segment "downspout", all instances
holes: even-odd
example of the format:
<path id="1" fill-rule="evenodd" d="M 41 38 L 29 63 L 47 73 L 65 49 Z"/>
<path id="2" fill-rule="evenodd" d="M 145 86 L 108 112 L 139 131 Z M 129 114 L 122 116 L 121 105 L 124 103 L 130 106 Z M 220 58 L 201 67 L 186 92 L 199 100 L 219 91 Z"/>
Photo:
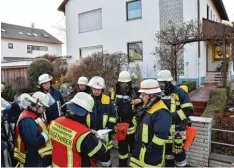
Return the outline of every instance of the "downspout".
<path id="1" fill-rule="evenodd" d="M 200 41 L 198 41 L 198 59 L 197 57 L 198 61 L 198 66 L 197 64 L 198 70 L 197 69 L 198 74 L 198 86 L 200 86 Z M 197 0 L 197 18 L 198 30 L 200 34 L 200 0 Z"/>

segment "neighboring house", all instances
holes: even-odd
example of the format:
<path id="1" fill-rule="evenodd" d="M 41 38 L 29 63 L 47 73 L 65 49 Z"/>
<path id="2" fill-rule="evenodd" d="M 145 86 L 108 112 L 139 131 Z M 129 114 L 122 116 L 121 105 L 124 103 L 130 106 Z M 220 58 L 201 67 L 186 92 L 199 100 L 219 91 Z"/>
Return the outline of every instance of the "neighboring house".
<path id="1" fill-rule="evenodd" d="M 35 57 L 46 55 L 45 54 L 61 56 L 62 54 L 62 45 L 63 43 L 49 33 L 42 29 L 38 29 L 33 27 L 27 27 L 16 25 L 5 23 L 1 23 L 1 78 L 2 82 L 7 82 L 16 80 L 19 77 L 25 77 L 26 75 L 27 68 Z"/>
<path id="2" fill-rule="evenodd" d="M 190 20 L 198 20 L 202 21 L 204 18 L 220 23 L 224 20 L 229 20 L 224 6 L 222 0 L 114 0 L 64 0 L 59 7 L 58 10 L 64 12 L 66 18 L 67 54 L 72 56 L 72 60 L 78 60 L 87 56 L 95 52 L 114 52 L 121 51 L 127 53 L 131 60 L 139 63 L 141 68 L 142 74 L 144 78 L 157 78 L 157 70 L 154 65 L 155 63 L 155 57 L 152 53 L 154 52 L 156 46 L 158 45 L 155 40 L 155 33 L 160 30 L 166 27 L 169 21 L 171 20 L 176 23 L 181 23 Z M 210 71 L 215 71 L 219 63 L 220 65 L 220 59 L 213 59 L 215 51 L 214 47 L 209 47 L 206 42 L 200 42 L 200 55 L 198 52 L 198 43 L 196 42 L 185 46 L 184 57 L 184 72 L 180 77 L 180 81 L 185 80 L 195 80 L 200 84 L 204 83 L 205 77 Z"/>

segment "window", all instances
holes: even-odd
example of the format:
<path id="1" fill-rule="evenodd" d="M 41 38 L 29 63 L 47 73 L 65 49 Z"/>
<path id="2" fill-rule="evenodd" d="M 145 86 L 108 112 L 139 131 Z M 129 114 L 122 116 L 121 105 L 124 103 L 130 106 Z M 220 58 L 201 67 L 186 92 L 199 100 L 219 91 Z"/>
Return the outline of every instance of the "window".
<path id="1" fill-rule="evenodd" d="M 32 46 L 31 45 L 27 45 L 27 53 L 32 53 Z"/>
<path id="2" fill-rule="evenodd" d="M 84 58 L 89 56 L 95 53 L 102 52 L 103 52 L 103 46 L 99 45 L 101 46 L 97 46 L 85 47 L 79 49 L 80 54 L 80 58 Z"/>
<path id="3" fill-rule="evenodd" d="M 78 16 L 79 22 L 78 20 L 79 24 L 79 33 L 81 33 L 91 31 L 98 30 L 102 29 L 102 9 L 97 9 L 95 10 L 83 13 L 80 13 Z"/>
<path id="4" fill-rule="evenodd" d="M 8 49 L 13 49 L 13 43 L 8 43 Z"/>
<path id="5" fill-rule="evenodd" d="M 46 46 L 37 46 L 27 45 L 27 53 L 32 53 L 33 50 L 40 51 L 48 51 L 48 47 Z"/>
<path id="6" fill-rule="evenodd" d="M 31 33 L 27 33 L 27 35 L 31 36 L 32 34 Z"/>
<path id="7" fill-rule="evenodd" d="M 142 7 L 141 0 L 137 0 L 135 1 L 131 1 L 126 3 L 127 13 L 127 20 L 137 19 L 138 18 L 142 18 Z"/>
<path id="8" fill-rule="evenodd" d="M 213 19 L 215 22 L 215 15 L 213 15 Z"/>
<path id="9" fill-rule="evenodd" d="M 24 32 L 20 32 L 18 33 L 22 35 L 23 33 Z"/>
<path id="10" fill-rule="evenodd" d="M 211 10 L 210 20 L 212 20 L 212 12 Z"/>
<path id="11" fill-rule="evenodd" d="M 207 4 L 207 19 L 209 19 L 209 6 Z"/>
<path id="12" fill-rule="evenodd" d="M 143 60 L 143 43 L 141 42 L 132 42 L 127 44 L 128 54 L 130 61 L 135 60 Z"/>

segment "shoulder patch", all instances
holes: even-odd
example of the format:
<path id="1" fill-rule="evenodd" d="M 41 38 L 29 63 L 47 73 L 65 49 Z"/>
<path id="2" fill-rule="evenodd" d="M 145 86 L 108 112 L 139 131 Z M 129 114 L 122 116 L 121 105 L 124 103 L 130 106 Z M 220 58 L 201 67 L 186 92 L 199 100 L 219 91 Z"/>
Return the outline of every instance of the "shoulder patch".
<path id="1" fill-rule="evenodd" d="M 146 111 L 151 114 L 152 114 L 156 112 L 161 109 L 165 109 L 168 110 L 168 109 L 162 100 L 161 100 L 155 104 L 148 110 Z"/>
<path id="2" fill-rule="evenodd" d="M 102 94 L 102 96 L 101 100 L 102 104 L 110 104 L 110 97 L 104 94 Z"/>

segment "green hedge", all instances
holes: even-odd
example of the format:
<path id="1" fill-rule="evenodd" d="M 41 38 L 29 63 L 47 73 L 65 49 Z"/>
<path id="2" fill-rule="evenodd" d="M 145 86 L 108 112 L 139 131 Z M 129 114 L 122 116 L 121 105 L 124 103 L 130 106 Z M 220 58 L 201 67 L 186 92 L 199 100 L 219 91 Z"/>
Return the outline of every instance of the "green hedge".
<path id="1" fill-rule="evenodd" d="M 211 92 L 210 96 L 207 106 L 203 114 L 201 115 L 204 117 L 214 117 L 216 113 L 219 113 L 224 111 L 226 107 L 227 103 L 227 89 L 225 88 L 216 88 Z"/>
<path id="2" fill-rule="evenodd" d="M 186 85 L 188 88 L 188 92 L 190 92 L 194 90 L 195 90 L 197 85 L 196 86 L 196 81 L 183 81 L 181 85 Z"/>

